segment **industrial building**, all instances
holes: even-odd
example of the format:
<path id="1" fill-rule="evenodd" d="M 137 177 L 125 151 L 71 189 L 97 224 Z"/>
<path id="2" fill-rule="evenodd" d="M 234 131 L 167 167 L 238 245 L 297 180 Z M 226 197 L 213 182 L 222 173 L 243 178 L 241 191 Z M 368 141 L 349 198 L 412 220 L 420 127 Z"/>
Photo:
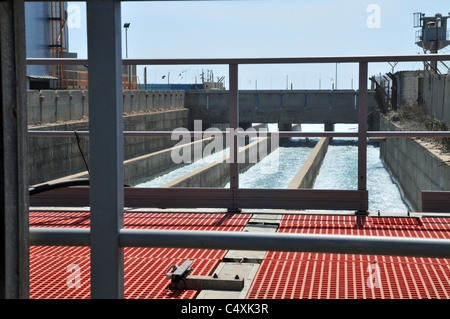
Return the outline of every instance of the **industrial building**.
<path id="1" fill-rule="evenodd" d="M 25 17 L 27 58 L 67 58 L 76 59 L 78 55 L 77 52 L 71 52 L 69 46 L 68 6 L 67 1 L 46 1 L 42 2 L 25 2 Z M 27 68 L 27 85 L 30 90 L 53 89 L 88 89 L 88 71 L 87 66 L 79 65 L 44 65 L 38 66 L 29 65 Z M 138 77 L 136 75 L 136 66 L 130 66 L 130 72 L 124 72 L 123 77 L 123 84 L 125 89 L 139 89 Z"/>

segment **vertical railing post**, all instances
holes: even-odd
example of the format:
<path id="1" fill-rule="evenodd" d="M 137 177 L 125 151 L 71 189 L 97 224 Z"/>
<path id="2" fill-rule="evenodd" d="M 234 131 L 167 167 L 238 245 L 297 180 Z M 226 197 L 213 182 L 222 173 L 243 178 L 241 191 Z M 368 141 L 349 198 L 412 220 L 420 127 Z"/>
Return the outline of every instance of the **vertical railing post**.
<path id="1" fill-rule="evenodd" d="M 359 80 L 358 103 L 358 190 L 367 190 L 367 89 L 368 67 L 368 62 L 359 62 Z"/>
<path id="2" fill-rule="evenodd" d="M 123 115 L 122 82 L 121 29 L 121 2 L 117 0 L 95 0 L 87 2 L 88 63 L 89 67 L 89 99 L 90 165 L 91 251 L 91 298 L 124 298 L 124 260 L 123 249 L 119 244 L 119 231 L 123 226 L 123 208 L 124 204 L 123 183 Z"/>
<path id="3" fill-rule="evenodd" d="M 0 1 L 0 65 L 0 146 L 1 150 L 0 163 L 0 299 L 29 299 L 29 216 L 28 167 L 28 148 L 26 89 L 25 77 L 26 73 L 25 36 L 25 12 L 23 0 L 15 1 Z"/>
<path id="4" fill-rule="evenodd" d="M 239 104 L 238 81 L 238 64 L 230 64 L 229 67 L 229 121 L 230 131 L 233 133 L 230 148 L 230 187 L 233 191 L 233 194 L 238 190 L 239 186 L 239 164 L 238 162 L 239 142 L 237 134 L 236 134 L 239 127 Z M 239 208 L 235 206 L 235 202 L 233 199 L 233 206 L 232 210 L 238 210 Z"/>

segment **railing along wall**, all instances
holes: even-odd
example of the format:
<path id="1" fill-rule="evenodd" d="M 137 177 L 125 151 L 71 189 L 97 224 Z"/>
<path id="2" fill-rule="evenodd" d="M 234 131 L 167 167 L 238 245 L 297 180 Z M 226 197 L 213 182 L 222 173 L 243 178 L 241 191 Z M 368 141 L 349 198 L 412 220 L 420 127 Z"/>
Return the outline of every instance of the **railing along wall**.
<path id="1" fill-rule="evenodd" d="M 403 55 L 381 56 L 315 57 L 280 58 L 208 59 L 121 59 L 121 38 L 120 1 L 87 1 L 88 45 L 88 59 L 27 59 L 28 64 L 52 65 L 89 64 L 90 80 L 89 108 L 90 131 L 78 133 L 90 138 L 90 163 L 91 179 L 89 188 L 82 187 L 62 189 L 43 199 L 68 203 L 87 203 L 91 210 L 91 229 L 52 229 L 30 228 L 30 245 L 89 245 L 91 249 L 91 298 L 124 298 L 124 247 L 166 247 L 218 249 L 300 251 L 415 256 L 450 258 L 449 240 L 437 239 L 317 235 L 297 234 L 255 234 L 232 232 L 216 232 L 161 230 L 132 230 L 123 228 L 123 210 L 126 205 L 141 207 L 156 207 L 160 204 L 169 202 L 175 207 L 221 207 L 235 211 L 241 208 L 287 208 L 354 209 L 362 214 L 367 212 L 368 202 L 366 165 L 367 137 L 414 137 L 421 136 L 450 137 L 450 132 L 367 132 L 367 101 L 368 63 L 450 60 L 450 55 Z M 239 188 L 239 169 L 237 159 L 237 140 L 241 133 L 236 130 L 239 124 L 238 65 L 253 64 L 300 64 L 304 63 L 357 63 L 359 68 L 358 113 L 358 133 L 323 132 L 319 133 L 282 131 L 277 133 L 279 137 L 313 136 L 318 137 L 356 137 L 358 142 L 358 190 L 268 190 Z M 230 189 L 191 188 L 181 189 L 143 189 L 123 188 L 123 136 L 170 136 L 172 132 L 123 132 L 122 113 L 122 65 L 229 65 L 229 121 L 233 143 L 231 149 L 233 161 L 230 165 Z M 30 132 L 29 136 L 62 136 L 73 132 Z M 191 132 L 191 136 L 198 136 L 204 132 Z"/>

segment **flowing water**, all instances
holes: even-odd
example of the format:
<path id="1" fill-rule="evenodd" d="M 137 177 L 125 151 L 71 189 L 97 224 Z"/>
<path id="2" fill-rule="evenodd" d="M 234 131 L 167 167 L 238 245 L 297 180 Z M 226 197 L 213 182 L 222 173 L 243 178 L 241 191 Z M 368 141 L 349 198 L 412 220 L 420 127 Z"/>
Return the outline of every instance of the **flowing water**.
<path id="1" fill-rule="evenodd" d="M 286 188 L 292 179 L 306 160 L 319 138 L 292 138 L 289 142 L 282 144 L 278 149 L 267 156 L 260 162 L 254 165 L 239 175 L 239 188 L 267 188 L 271 189 Z M 314 189 L 337 189 L 352 190 L 357 189 L 357 140 L 353 138 L 333 138 L 329 145 L 328 150 L 314 185 Z M 383 212 L 406 212 L 408 207 L 401 195 L 400 189 L 392 179 L 388 171 L 380 159 L 380 150 L 378 145 L 369 143 L 367 147 L 367 188 L 369 192 L 369 211 L 375 212 L 379 210 Z M 220 152 L 204 158 L 198 161 L 164 173 L 149 181 L 135 186 L 137 187 L 158 187 L 175 179 L 223 157 L 228 153 L 228 148 Z M 335 131 L 357 131 L 357 125 L 350 124 L 336 124 Z M 308 132 L 317 131 L 323 131 L 323 125 L 314 125 L 302 124 L 302 131 Z M 269 125 L 269 130 L 276 130 L 276 125 Z M 228 182 L 224 187 L 230 187 Z"/>

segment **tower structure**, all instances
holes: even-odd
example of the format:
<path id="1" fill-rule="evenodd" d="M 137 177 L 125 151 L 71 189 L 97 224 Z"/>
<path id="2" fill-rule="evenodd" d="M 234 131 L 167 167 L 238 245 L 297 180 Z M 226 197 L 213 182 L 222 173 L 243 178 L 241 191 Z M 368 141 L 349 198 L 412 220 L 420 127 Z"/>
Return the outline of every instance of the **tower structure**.
<path id="1" fill-rule="evenodd" d="M 444 16 L 440 13 L 437 13 L 433 16 L 426 17 L 424 13 L 418 12 L 414 14 L 414 28 L 421 28 L 416 31 L 416 37 L 415 42 L 418 46 L 422 47 L 425 53 L 436 54 L 442 49 L 450 44 L 450 31 L 448 28 L 448 20 L 450 16 Z M 438 71 L 437 62 L 431 62 L 430 67 L 436 71 Z"/>

